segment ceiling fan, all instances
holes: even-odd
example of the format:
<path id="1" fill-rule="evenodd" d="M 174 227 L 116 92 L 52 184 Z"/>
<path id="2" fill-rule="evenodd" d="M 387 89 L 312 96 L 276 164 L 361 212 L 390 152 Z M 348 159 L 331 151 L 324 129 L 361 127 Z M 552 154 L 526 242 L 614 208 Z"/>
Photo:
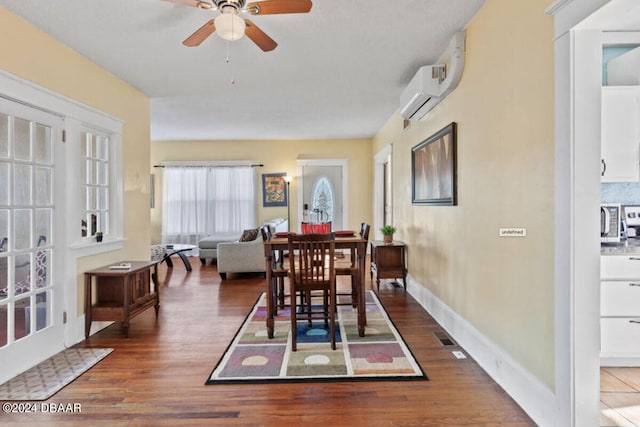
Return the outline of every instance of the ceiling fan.
<path id="1" fill-rule="evenodd" d="M 231 41 L 239 39 L 245 34 L 250 39 L 261 49 L 266 52 L 271 51 L 277 47 L 277 43 L 250 20 L 241 18 L 239 13 L 246 13 L 252 15 L 262 15 L 296 13 L 308 13 L 312 6 L 312 0 L 266 0 L 253 2 L 246 4 L 246 0 L 165 0 L 170 2 L 203 9 L 217 10 L 221 13 L 214 19 L 210 20 L 183 41 L 184 45 L 190 47 L 198 46 L 215 31 L 223 39 Z"/>

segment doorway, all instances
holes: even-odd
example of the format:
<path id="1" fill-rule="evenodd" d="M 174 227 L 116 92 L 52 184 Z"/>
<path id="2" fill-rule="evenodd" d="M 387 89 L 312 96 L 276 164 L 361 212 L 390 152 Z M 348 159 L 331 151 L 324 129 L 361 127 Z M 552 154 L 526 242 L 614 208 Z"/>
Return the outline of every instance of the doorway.
<path id="1" fill-rule="evenodd" d="M 63 192 L 53 190 L 63 188 L 63 154 L 62 143 L 56 136 L 61 135 L 62 119 L 46 112 L 0 97 L 0 179 L 4 184 L 0 188 L 0 347 L 5 361 L 0 379 L 0 383 L 64 348 L 63 312 L 65 308 L 62 281 L 63 274 L 62 251 L 58 242 L 64 240 L 57 230 L 63 230 L 62 215 L 56 214 L 60 209 L 64 209 Z"/>
<path id="2" fill-rule="evenodd" d="M 347 196 L 348 192 L 347 167 L 347 160 L 341 159 L 316 159 L 312 160 L 297 160 L 298 174 L 300 178 L 298 189 L 298 217 L 303 222 L 331 222 L 333 231 L 346 229 L 348 222 L 348 203 Z M 297 224 L 292 230 L 300 230 L 300 224 Z"/>
<path id="3" fill-rule="evenodd" d="M 381 240 L 382 236 L 379 230 L 382 226 L 389 224 L 393 225 L 393 212 L 392 175 L 392 145 L 387 145 L 375 155 L 374 162 L 374 221 L 372 229 L 375 240 Z"/>
<path id="4" fill-rule="evenodd" d="M 554 15 L 556 28 L 555 48 L 556 122 L 555 129 L 556 137 L 555 170 L 556 174 L 555 265 L 556 405 L 557 409 L 556 425 L 596 425 L 599 416 L 600 288 L 600 240 L 597 234 L 599 219 L 596 208 L 600 201 L 600 179 L 601 143 L 600 139 L 602 63 L 602 36 L 604 31 L 640 31 L 640 11 L 636 0 L 597 0 L 589 3 L 576 1 L 556 1 L 546 11 Z"/>

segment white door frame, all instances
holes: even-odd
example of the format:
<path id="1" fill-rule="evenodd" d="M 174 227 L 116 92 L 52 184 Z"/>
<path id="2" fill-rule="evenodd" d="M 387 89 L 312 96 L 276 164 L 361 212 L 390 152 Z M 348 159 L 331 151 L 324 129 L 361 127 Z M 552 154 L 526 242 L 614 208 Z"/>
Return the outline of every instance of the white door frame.
<path id="1" fill-rule="evenodd" d="M 300 222 L 302 221 L 304 208 L 303 204 L 304 198 L 304 186 L 303 167 L 308 166 L 337 166 L 342 168 L 342 199 L 343 215 L 342 220 L 343 228 L 347 228 L 349 223 L 348 218 L 348 159 L 297 159 L 297 177 L 299 178 L 298 189 L 297 212 L 297 218 L 299 219 L 295 227 L 290 226 L 292 231 L 300 232 Z"/>
<path id="2" fill-rule="evenodd" d="M 373 223 L 372 230 L 374 231 L 373 240 L 382 240 L 382 235 L 379 230 L 384 224 L 384 187 L 386 184 L 384 181 L 384 168 L 385 162 L 388 166 L 387 172 L 390 179 L 392 175 L 392 145 L 390 144 L 381 149 L 374 157 L 374 195 L 373 218 Z M 388 194 L 389 199 L 393 201 L 392 194 Z M 393 218 L 393 212 L 391 212 L 391 218 Z"/>
<path id="3" fill-rule="evenodd" d="M 599 313 L 600 263 L 600 246 L 597 232 L 599 220 L 596 208 L 600 202 L 600 102 L 602 29 L 606 27 L 606 20 L 595 22 L 605 15 L 593 12 L 607 10 L 605 18 L 612 22 L 637 5 L 637 0 L 556 0 L 546 11 L 554 15 L 555 31 L 555 205 L 555 384 L 556 405 L 555 426 L 597 426 L 599 418 L 599 358 L 600 336 Z"/>

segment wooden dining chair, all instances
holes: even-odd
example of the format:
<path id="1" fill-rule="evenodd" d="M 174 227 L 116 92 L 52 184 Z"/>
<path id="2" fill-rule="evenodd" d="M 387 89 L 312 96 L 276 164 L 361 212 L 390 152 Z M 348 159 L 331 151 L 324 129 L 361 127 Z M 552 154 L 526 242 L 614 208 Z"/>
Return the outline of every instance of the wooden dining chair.
<path id="1" fill-rule="evenodd" d="M 271 287 L 274 291 L 272 297 L 274 300 L 274 306 L 276 310 L 275 315 L 277 312 L 277 308 L 284 308 L 285 300 L 284 280 L 288 275 L 288 270 L 284 265 L 284 251 L 278 250 L 280 251 L 274 251 L 271 267 L 272 272 L 271 276 L 273 281 Z M 260 229 L 263 241 L 269 241 L 272 237 L 271 229 L 269 226 L 265 226 Z"/>
<path id="2" fill-rule="evenodd" d="M 320 319 L 324 320 L 325 326 L 329 326 L 332 350 L 336 350 L 335 325 L 335 304 L 336 300 L 335 289 L 335 233 L 321 234 L 314 233 L 312 234 L 289 234 L 288 242 L 290 266 L 289 272 L 291 311 L 292 351 L 297 351 L 297 324 L 299 320 L 306 320 L 310 326 L 313 320 Z M 313 307 L 312 298 L 317 298 L 318 290 L 322 299 L 322 308 Z"/>
<path id="3" fill-rule="evenodd" d="M 355 249 L 350 250 L 350 264 L 347 266 L 340 265 L 336 266 L 336 276 L 349 276 L 351 281 L 351 293 L 337 293 L 337 296 L 351 296 L 351 300 L 348 302 L 338 303 L 335 305 L 351 305 L 355 308 L 357 305 L 358 294 L 356 284 L 358 272 L 358 268 Z M 359 234 L 366 242 L 364 247 L 367 248 L 370 229 L 370 225 L 365 223 L 361 223 Z"/>

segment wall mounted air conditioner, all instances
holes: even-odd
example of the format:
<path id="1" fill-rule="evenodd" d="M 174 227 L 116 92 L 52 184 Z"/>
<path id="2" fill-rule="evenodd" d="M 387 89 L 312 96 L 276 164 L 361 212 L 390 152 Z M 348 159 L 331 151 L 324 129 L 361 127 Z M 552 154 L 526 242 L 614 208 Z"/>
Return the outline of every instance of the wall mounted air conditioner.
<path id="1" fill-rule="evenodd" d="M 449 45 L 450 55 L 450 62 L 448 71 L 443 64 L 423 66 L 419 69 L 402 93 L 400 99 L 400 113 L 403 118 L 413 121 L 419 120 L 456 88 L 461 79 L 464 66 L 465 32 L 459 32 L 454 35 Z"/>
<path id="2" fill-rule="evenodd" d="M 422 66 L 414 76 L 402 93 L 400 98 L 401 108 L 400 113 L 403 118 L 412 120 L 418 111 L 428 102 L 434 97 L 438 97 L 440 93 L 440 84 L 445 74 L 445 65 L 431 65 L 429 66 Z"/>

